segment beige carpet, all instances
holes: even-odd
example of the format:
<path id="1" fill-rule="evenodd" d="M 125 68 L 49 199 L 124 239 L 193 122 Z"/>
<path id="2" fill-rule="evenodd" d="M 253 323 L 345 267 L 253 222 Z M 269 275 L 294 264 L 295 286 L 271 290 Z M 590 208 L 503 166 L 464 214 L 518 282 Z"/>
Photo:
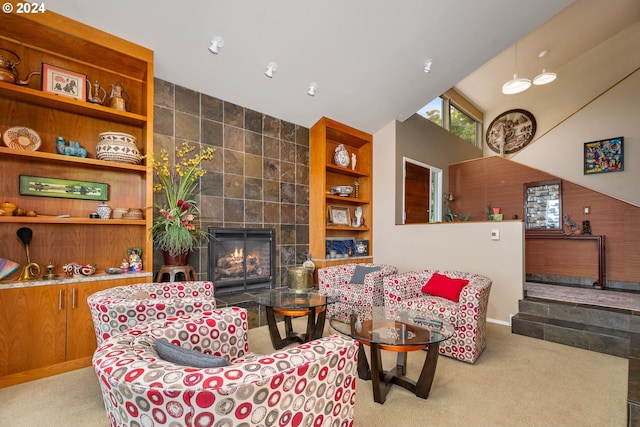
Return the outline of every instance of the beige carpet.
<path id="1" fill-rule="evenodd" d="M 594 426 L 626 426 L 627 359 L 615 357 L 512 334 L 508 326 L 488 324 L 488 346 L 474 366 L 444 357 L 440 358 L 429 400 L 423 400 L 398 387 L 391 388 L 384 406 L 373 402 L 370 382 L 358 380 L 355 413 L 355 427 L 384 426 L 417 426 L 426 425 L 449 426 Z M 92 368 L 80 370 L 0 390 L 0 426 L 7 427 L 106 427 L 107 422 L 97 381 Z M 260 353 L 273 352 L 266 326 L 248 331 L 251 350 Z M 424 358 L 424 352 L 411 352 L 409 356 L 409 376 L 416 379 Z M 386 368 L 394 365 L 393 354 L 387 352 Z"/>

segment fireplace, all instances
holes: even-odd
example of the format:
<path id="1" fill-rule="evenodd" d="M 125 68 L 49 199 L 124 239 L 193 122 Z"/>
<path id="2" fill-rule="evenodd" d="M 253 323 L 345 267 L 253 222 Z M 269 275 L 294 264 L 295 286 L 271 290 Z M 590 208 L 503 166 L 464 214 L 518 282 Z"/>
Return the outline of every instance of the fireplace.
<path id="1" fill-rule="evenodd" d="M 214 283 L 215 295 L 244 292 L 260 289 L 273 288 L 275 281 L 275 229 L 220 228 L 209 227 L 208 231 L 210 236 L 209 244 L 208 275 L 208 280 Z"/>

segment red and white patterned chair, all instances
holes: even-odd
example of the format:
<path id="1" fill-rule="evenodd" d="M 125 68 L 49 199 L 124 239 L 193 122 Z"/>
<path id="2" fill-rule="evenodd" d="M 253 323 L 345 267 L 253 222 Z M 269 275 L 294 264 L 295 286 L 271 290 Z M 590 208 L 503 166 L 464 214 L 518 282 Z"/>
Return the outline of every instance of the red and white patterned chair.
<path id="1" fill-rule="evenodd" d="M 320 294 L 337 298 L 336 302 L 327 305 L 327 316 L 335 318 L 348 323 L 350 314 L 357 314 L 363 319 L 370 317 L 371 307 L 384 305 L 383 277 L 397 273 L 398 269 L 392 265 L 374 264 L 369 263 L 355 264 L 351 263 L 327 267 L 318 269 L 318 290 Z M 377 271 L 366 273 L 366 269 L 376 269 Z"/>
<path id="2" fill-rule="evenodd" d="M 98 377 L 109 422 L 111 427 L 164 425 L 169 426 L 259 426 L 276 425 L 333 426 L 352 427 L 353 421 L 357 373 L 358 342 L 347 338 L 334 335 L 262 356 L 249 353 L 247 339 L 247 310 L 239 307 L 228 307 L 222 309 L 139 324 L 106 340 L 94 353 L 93 366 Z M 156 339 L 165 339 L 174 344 L 204 353 L 221 356 L 230 362 L 229 366 L 210 368 L 187 367 L 163 360 L 158 356 Z"/>
<path id="3" fill-rule="evenodd" d="M 131 327 L 143 322 L 174 316 L 212 310 L 216 308 L 213 283 L 208 281 L 192 281 L 190 282 L 160 282 L 135 284 L 109 288 L 90 295 L 87 300 L 92 316 L 98 346 L 111 336 L 124 331 Z"/>
<path id="4" fill-rule="evenodd" d="M 456 330 L 452 338 L 441 343 L 439 350 L 440 354 L 471 363 L 475 362 L 486 346 L 486 318 L 490 291 L 492 283 L 491 279 L 480 275 L 456 271 L 441 271 L 426 270 L 414 272 L 408 272 L 390 276 L 384 278 L 384 296 L 385 310 L 388 316 L 399 319 L 401 311 L 405 311 L 409 314 L 409 318 L 416 317 L 441 319 L 452 323 Z M 440 296 L 436 296 L 425 293 L 422 289 L 436 272 L 449 278 L 469 280 L 467 284 L 463 287 L 459 294 L 459 302 Z"/>

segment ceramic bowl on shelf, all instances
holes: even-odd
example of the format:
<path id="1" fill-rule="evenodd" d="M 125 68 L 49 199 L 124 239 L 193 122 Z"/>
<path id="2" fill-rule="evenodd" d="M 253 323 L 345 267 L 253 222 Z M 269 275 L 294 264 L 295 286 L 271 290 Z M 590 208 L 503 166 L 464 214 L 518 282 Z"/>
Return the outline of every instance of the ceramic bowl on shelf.
<path id="1" fill-rule="evenodd" d="M 109 267 L 105 269 L 105 272 L 109 274 L 121 274 L 123 273 L 123 269 L 122 268 L 114 267 Z"/>
<path id="2" fill-rule="evenodd" d="M 139 164 L 141 160 L 141 154 L 136 145 L 137 139 L 132 135 L 121 132 L 103 132 L 99 134 L 100 140 L 96 146 L 96 158 L 100 160 L 111 161 L 132 164 Z"/>
<path id="3" fill-rule="evenodd" d="M 37 132 L 32 129 L 24 127 L 12 127 L 3 132 L 2 138 L 5 145 L 13 149 L 35 151 L 41 146 L 41 139 Z"/>
<path id="4" fill-rule="evenodd" d="M 335 186 L 331 188 L 331 194 L 338 195 L 343 197 L 347 197 L 351 195 L 353 188 L 352 186 Z"/>

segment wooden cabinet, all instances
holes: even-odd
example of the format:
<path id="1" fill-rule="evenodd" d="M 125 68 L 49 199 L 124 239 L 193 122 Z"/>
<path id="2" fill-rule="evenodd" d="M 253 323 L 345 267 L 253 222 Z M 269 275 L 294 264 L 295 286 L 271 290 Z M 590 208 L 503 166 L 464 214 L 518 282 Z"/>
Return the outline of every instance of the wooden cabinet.
<path id="1" fill-rule="evenodd" d="M 46 284 L 16 284 L 21 269 L 0 282 L 0 386 L 13 384 L 89 365 L 95 346 L 95 336 L 86 297 L 97 290 L 124 284 L 151 281 L 152 243 L 147 234 L 152 225 L 152 188 L 153 171 L 144 157 L 138 165 L 96 159 L 96 148 L 102 132 L 122 132 L 135 136 L 142 157 L 153 152 L 153 51 L 46 10 L 36 14 L 3 14 L 0 30 L 0 47 L 9 60 L 16 63 L 15 71 L 22 80 L 32 71 L 42 71 L 44 63 L 83 76 L 91 84 L 98 82 L 106 91 L 108 101 L 113 87 L 124 87 L 125 111 L 67 96 L 43 90 L 43 77 L 32 77 L 27 86 L 0 81 L 0 134 L 12 127 L 30 128 L 38 133 L 42 142 L 37 150 L 14 148 L 0 142 L 0 202 L 9 201 L 23 209 L 38 212 L 37 216 L 0 216 L 0 235 L 3 241 L 0 257 L 26 265 L 25 247 L 17 236 L 17 230 L 23 227 L 31 228 L 30 259 L 41 266 L 52 263 L 58 276 L 63 277 L 62 265 L 72 262 L 97 265 L 97 275 L 84 282 L 62 279 Z M 96 212 L 100 201 L 81 198 L 30 196 L 19 185 L 21 175 L 107 184 L 107 202 L 110 207 L 144 209 L 144 219 L 91 219 L 90 214 Z M 141 248 L 144 268 L 150 273 L 121 279 L 104 274 L 104 268 L 119 266 L 130 247 Z M 58 136 L 77 142 L 88 152 L 86 158 L 58 154 L 55 143 Z M 88 88 L 75 87 L 78 93 L 88 92 Z M 7 50 L 19 57 L 18 61 Z"/>
<path id="2" fill-rule="evenodd" d="M 36 151 L 12 148 L 0 143 L 1 201 L 10 201 L 22 209 L 36 211 L 39 216 L 0 216 L 0 232 L 4 242 L 0 256 L 24 265 L 26 261 L 24 246 L 16 236 L 17 229 L 27 226 L 34 231 L 30 249 L 31 260 L 43 266 L 51 261 L 56 267 L 56 273 L 61 274 L 63 264 L 73 262 L 97 264 L 99 272 L 108 267 L 118 266 L 130 247 L 142 247 L 144 266 L 152 268 L 152 244 L 146 233 L 152 224 L 152 212 L 145 211 L 145 219 L 90 219 L 100 202 L 96 200 L 21 195 L 19 180 L 21 175 L 104 183 L 108 185 L 108 206 L 140 209 L 152 206 L 152 171 L 144 160 L 138 165 L 96 159 L 96 147 L 101 132 L 123 132 L 136 136 L 138 149 L 143 156 L 152 152 L 153 122 L 153 52 L 77 22 L 48 11 L 40 14 L 4 14 L 0 32 L 0 48 L 14 52 L 21 59 L 15 70 L 22 79 L 30 72 L 42 70 L 43 63 L 84 75 L 90 83 L 97 81 L 110 93 L 111 85 L 119 83 L 127 92 L 126 112 L 41 90 L 41 78 L 31 78 L 28 87 L 0 81 L 0 133 L 12 127 L 25 127 L 35 130 L 43 141 Z M 70 141 L 76 141 L 89 152 L 87 158 L 61 155 L 56 151 L 56 139 L 59 135 Z"/>
<path id="3" fill-rule="evenodd" d="M 0 388 L 89 365 L 97 345 L 93 323 L 87 300 L 88 296 L 102 289 L 130 284 L 151 281 L 149 276 L 87 282 L 23 287 L 0 289 L 0 369 Z"/>
<path id="4" fill-rule="evenodd" d="M 366 133 L 323 116 L 311 129 L 310 136 L 310 252 L 317 267 L 321 267 L 349 262 L 373 262 L 372 232 L 372 215 L 373 211 L 372 190 L 372 136 Z M 368 255 L 354 255 L 348 258 L 330 258 L 326 252 L 326 239 L 348 239 L 368 241 Z M 341 143 L 348 153 L 350 160 L 348 167 L 337 165 L 334 160 L 335 150 Z M 358 183 L 358 198 L 355 197 L 355 189 L 347 198 L 330 192 L 332 188 L 338 186 L 354 186 Z M 348 212 L 348 224 L 337 224 L 331 221 L 331 210 L 337 207 L 341 212 Z M 356 208 L 362 209 L 363 225 L 353 226 Z M 356 163 L 354 168 L 351 160 L 355 154 Z"/>

